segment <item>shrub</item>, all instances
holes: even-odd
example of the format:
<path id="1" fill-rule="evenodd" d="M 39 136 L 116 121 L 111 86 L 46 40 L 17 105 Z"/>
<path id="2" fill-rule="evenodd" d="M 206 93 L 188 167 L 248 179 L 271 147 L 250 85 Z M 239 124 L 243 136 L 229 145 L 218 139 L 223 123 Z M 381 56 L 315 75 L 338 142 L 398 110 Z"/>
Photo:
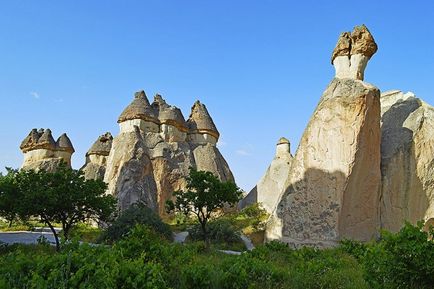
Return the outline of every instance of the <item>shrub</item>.
<path id="1" fill-rule="evenodd" d="M 434 280 L 434 242 L 431 237 L 434 231 L 426 232 L 422 230 L 423 224 L 419 222 L 416 226 L 406 223 L 402 229 L 397 233 L 393 234 L 389 232 L 383 231 L 379 242 L 364 245 L 353 241 L 344 241 L 341 245 L 341 249 L 356 257 L 363 266 L 365 274 L 365 278 L 373 288 L 419 288 L 417 289 L 433 288 Z"/>
<path id="2" fill-rule="evenodd" d="M 122 213 L 101 235 L 100 240 L 110 243 L 116 242 L 122 238 L 133 228 L 138 224 L 145 225 L 149 227 L 166 238 L 168 240 L 172 240 L 173 236 L 170 227 L 162 221 L 160 217 L 151 209 L 140 203 L 136 203 Z"/>
<path id="3" fill-rule="evenodd" d="M 221 219 L 217 219 L 208 223 L 208 232 L 211 243 L 225 243 L 230 244 L 242 242 L 239 232 L 236 232 L 234 228 L 228 220 Z M 204 240 L 203 232 L 199 224 L 197 224 L 189 229 L 189 234 L 190 238 L 194 241 Z"/>

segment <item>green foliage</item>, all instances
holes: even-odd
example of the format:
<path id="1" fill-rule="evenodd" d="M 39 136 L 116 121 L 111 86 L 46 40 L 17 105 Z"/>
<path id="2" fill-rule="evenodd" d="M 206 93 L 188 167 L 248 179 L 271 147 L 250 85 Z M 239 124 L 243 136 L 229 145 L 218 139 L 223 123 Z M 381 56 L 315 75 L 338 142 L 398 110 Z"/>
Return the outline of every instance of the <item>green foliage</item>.
<path id="1" fill-rule="evenodd" d="M 70 235 L 70 239 L 76 239 L 81 241 L 93 243 L 97 242 L 97 241 L 102 233 L 102 229 L 101 228 L 95 227 L 85 223 L 79 223 L 71 229 Z"/>
<path id="2" fill-rule="evenodd" d="M 0 176 L 0 216 L 8 221 L 8 227 L 12 226 L 13 221 L 17 220 L 18 216 L 18 207 L 19 203 L 16 201 L 17 187 L 15 180 L 15 176 L 17 171 L 10 168 L 6 168 L 7 173 L 4 177 L 1 173 Z"/>
<path id="3" fill-rule="evenodd" d="M 22 170 L 13 174 L 13 179 L 14 189 L 9 196 L 15 203 L 13 210 L 24 223 L 32 217 L 36 217 L 49 226 L 55 236 L 57 248 L 59 249 L 60 243 L 57 233 L 54 228 L 54 223 L 60 223 L 62 226 L 62 232 L 65 239 L 69 239 L 69 233 L 73 226 L 88 219 L 96 219 L 104 221 L 108 219 L 113 212 L 116 202 L 113 196 L 105 195 L 106 184 L 99 180 L 85 180 L 82 172 L 77 170 L 70 169 L 63 165 L 54 172 L 50 173 L 42 170 L 37 172 L 32 170 Z"/>
<path id="4" fill-rule="evenodd" d="M 419 223 L 416 227 L 407 222 L 404 227 L 397 233 L 382 232 L 381 238 L 379 242 L 365 245 L 357 242 L 345 241 L 340 248 L 349 253 L 357 258 L 363 266 L 365 273 L 365 277 L 369 282 L 373 288 L 419 288 L 417 289 L 433 288 L 434 280 L 434 251 L 433 230 L 426 232 L 422 230 L 422 223 Z"/>
<path id="5" fill-rule="evenodd" d="M 201 225 L 202 235 L 207 245 L 209 245 L 208 227 L 207 224 L 213 213 L 227 205 L 234 205 L 242 198 L 242 192 L 233 182 L 222 182 L 210 172 L 198 171 L 194 169 L 190 169 L 190 173 L 187 179 L 187 191 L 175 191 L 173 194 L 177 201 L 168 200 L 166 203 L 166 207 L 168 212 L 178 211 L 184 213 L 185 215 L 194 214 Z"/>
<path id="6" fill-rule="evenodd" d="M 145 225 L 151 228 L 155 231 L 163 236 L 168 240 L 172 240 L 173 236 L 170 227 L 162 221 L 158 214 L 151 209 L 140 203 L 135 203 L 127 209 L 105 230 L 101 236 L 101 240 L 110 243 L 117 241 L 124 237 L 133 228 L 138 224 Z"/>
<path id="7" fill-rule="evenodd" d="M 171 243 L 148 227 L 136 225 L 126 237 L 117 242 L 112 246 L 92 246 L 75 243 L 66 244 L 63 250 L 57 253 L 45 246 L 11 246 L 0 250 L 0 288 L 172 288 L 176 289 L 193 288 L 293 288 L 298 289 L 333 288 L 364 289 L 368 287 L 362 276 L 362 271 L 355 259 L 340 250 L 318 250 L 312 249 L 292 250 L 283 244 L 275 242 L 262 246 L 240 256 L 233 256 L 213 251 L 209 252 L 199 244 L 183 245 Z"/>
<path id="8" fill-rule="evenodd" d="M 230 245 L 238 244 L 242 244 L 242 249 L 244 246 L 239 233 L 235 229 L 229 221 L 224 219 L 217 219 L 208 223 L 208 235 L 211 243 L 216 244 L 224 244 L 229 246 L 226 248 L 234 248 Z M 204 240 L 203 232 L 200 225 L 195 225 L 189 229 L 189 237 L 194 241 Z"/>
<path id="9" fill-rule="evenodd" d="M 255 203 L 251 205 L 238 212 L 232 213 L 223 216 L 223 218 L 228 219 L 234 227 L 238 230 L 250 231 L 253 232 L 262 231 L 265 229 L 265 225 L 268 218 L 268 213 L 263 209 L 261 207 L 259 203 Z"/>

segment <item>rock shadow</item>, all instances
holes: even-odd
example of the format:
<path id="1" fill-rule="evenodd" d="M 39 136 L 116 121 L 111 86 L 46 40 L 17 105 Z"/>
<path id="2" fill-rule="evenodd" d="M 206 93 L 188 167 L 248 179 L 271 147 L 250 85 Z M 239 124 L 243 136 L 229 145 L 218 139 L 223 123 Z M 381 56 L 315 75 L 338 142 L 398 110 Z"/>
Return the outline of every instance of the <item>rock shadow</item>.
<path id="1" fill-rule="evenodd" d="M 277 217 L 281 220 L 282 224 L 281 231 L 282 241 L 296 245 L 308 245 L 325 247 L 334 245 L 339 238 L 339 221 L 343 197 L 341 196 L 345 189 L 346 177 L 344 173 L 339 171 L 328 172 L 320 169 L 310 168 L 306 170 L 302 179 L 290 184 L 282 196 L 276 208 Z"/>
<path id="2" fill-rule="evenodd" d="M 424 218 L 424 214 L 429 206 L 429 201 L 424 190 L 423 180 L 420 179 L 417 174 L 417 158 L 415 150 L 413 131 L 403 125 L 411 114 L 421 107 L 421 100 L 410 96 L 410 98 L 397 102 L 390 107 L 382 116 L 381 136 L 381 157 L 382 188 L 380 199 L 380 226 L 385 229 L 393 231 L 398 231 L 406 220 L 415 223 Z"/>

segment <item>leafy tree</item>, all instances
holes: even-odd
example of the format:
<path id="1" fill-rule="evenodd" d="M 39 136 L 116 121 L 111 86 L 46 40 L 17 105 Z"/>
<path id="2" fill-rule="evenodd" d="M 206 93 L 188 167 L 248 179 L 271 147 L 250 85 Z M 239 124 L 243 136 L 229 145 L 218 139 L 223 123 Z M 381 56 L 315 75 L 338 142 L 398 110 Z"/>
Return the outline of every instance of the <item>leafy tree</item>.
<path id="1" fill-rule="evenodd" d="M 173 194 L 177 201 L 168 200 L 166 203 L 166 208 L 168 212 L 177 211 L 182 212 L 187 215 L 192 214 L 196 215 L 201 227 L 203 238 L 208 248 L 210 244 L 209 232 L 207 224 L 213 213 L 227 205 L 234 205 L 242 198 L 242 191 L 232 182 L 222 182 L 210 172 L 198 171 L 194 169 L 190 169 L 189 177 L 187 177 L 187 191 L 175 191 Z"/>
<path id="2" fill-rule="evenodd" d="M 32 216 L 39 217 L 51 230 L 55 238 L 57 251 L 60 249 L 58 234 L 54 228 L 54 223 L 61 223 L 64 237 L 67 240 L 72 227 L 78 223 L 90 219 L 97 219 L 105 222 L 112 214 L 115 208 L 116 201 L 114 197 L 109 195 L 105 195 L 106 185 L 102 180 L 86 180 L 81 171 L 71 169 L 64 166 L 62 166 L 54 172 L 23 170 L 15 174 L 15 180 L 17 188 L 16 200 L 19 204 L 17 211 L 21 219 L 26 220 Z"/>
<path id="3" fill-rule="evenodd" d="M 6 168 L 7 173 L 4 177 L 0 172 L 0 215 L 8 221 L 10 227 L 12 226 L 12 222 L 17 219 L 17 207 L 18 203 L 16 201 L 17 188 L 14 179 L 15 175 L 17 171 L 10 168 Z"/>

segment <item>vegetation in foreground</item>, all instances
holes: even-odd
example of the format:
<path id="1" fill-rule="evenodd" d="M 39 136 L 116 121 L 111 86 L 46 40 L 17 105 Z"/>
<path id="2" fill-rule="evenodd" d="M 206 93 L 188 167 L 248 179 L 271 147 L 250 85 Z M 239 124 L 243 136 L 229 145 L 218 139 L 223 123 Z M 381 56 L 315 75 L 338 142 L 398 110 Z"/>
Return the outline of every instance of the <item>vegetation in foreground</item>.
<path id="1" fill-rule="evenodd" d="M 380 241 L 367 244 L 344 240 L 339 248 L 321 250 L 313 248 L 292 249 L 283 243 L 273 242 L 258 247 L 239 256 L 227 255 L 215 250 L 207 250 L 204 242 L 182 245 L 173 243 L 146 225 L 136 225 L 120 239 L 111 245 L 92 245 L 75 242 L 64 244 L 60 253 L 47 244 L 0 246 L 0 288 L 304 288 L 352 288 L 397 288 L 432 289 L 434 282 L 434 242 L 429 239 L 429 233 L 422 231 L 420 226 L 406 225 L 398 234 L 383 233 Z"/>
<path id="2" fill-rule="evenodd" d="M 168 205 L 185 213 L 184 218 L 190 213 L 197 214 L 199 225 L 189 227 L 192 241 L 203 240 L 182 245 L 173 243 L 171 229 L 153 211 L 139 204 L 133 206 L 117 218 L 105 231 L 87 226 L 79 222 L 95 216 L 108 216 L 113 206 L 113 200 L 102 195 L 104 184 L 92 182 L 85 184 L 79 172 L 69 171 L 47 176 L 47 173 L 19 172 L 10 170 L 8 176 L 0 176 L 0 213 L 7 221 L 5 225 L 9 227 L 19 219 L 24 226 L 33 224 L 32 218 L 37 217 L 46 224 L 60 223 L 64 229 L 62 246 L 57 245 L 57 250 L 42 241 L 37 245 L 0 245 L 0 288 L 304 288 L 359 288 L 390 289 L 395 288 L 426 289 L 434 287 L 434 229 L 422 230 L 422 223 L 415 227 L 407 223 L 397 235 L 382 231 L 380 240 L 367 244 L 346 240 L 338 248 L 322 250 L 311 248 L 291 249 L 285 244 L 273 242 L 258 247 L 239 256 L 227 255 L 220 252 L 221 244 L 235 246 L 240 243 L 240 231 L 246 234 L 260 233 L 267 217 L 258 205 L 236 212 L 212 216 L 227 203 L 233 203 L 239 196 L 238 188 L 234 185 L 217 182 L 208 175 L 197 174 L 197 179 L 187 192 L 178 192 L 181 201 Z M 204 194 L 210 190 L 216 190 L 222 192 L 217 199 L 209 198 Z M 48 191 L 52 197 L 36 202 L 44 191 Z M 14 192 L 25 199 L 24 204 L 16 204 Z M 104 244 L 78 243 L 78 239 L 93 242 L 98 239 Z M 57 216 L 60 211 L 69 212 L 66 216 Z M 201 190 L 204 198 L 197 197 Z M 48 211 L 52 217 L 43 216 Z M 191 207 L 183 211 L 184 206 Z M 32 207 L 32 200 L 37 203 Z M 92 198 L 83 193 L 88 192 Z M 89 210 L 85 206 L 93 206 Z M 61 209 L 56 211 L 59 204 Z"/>

